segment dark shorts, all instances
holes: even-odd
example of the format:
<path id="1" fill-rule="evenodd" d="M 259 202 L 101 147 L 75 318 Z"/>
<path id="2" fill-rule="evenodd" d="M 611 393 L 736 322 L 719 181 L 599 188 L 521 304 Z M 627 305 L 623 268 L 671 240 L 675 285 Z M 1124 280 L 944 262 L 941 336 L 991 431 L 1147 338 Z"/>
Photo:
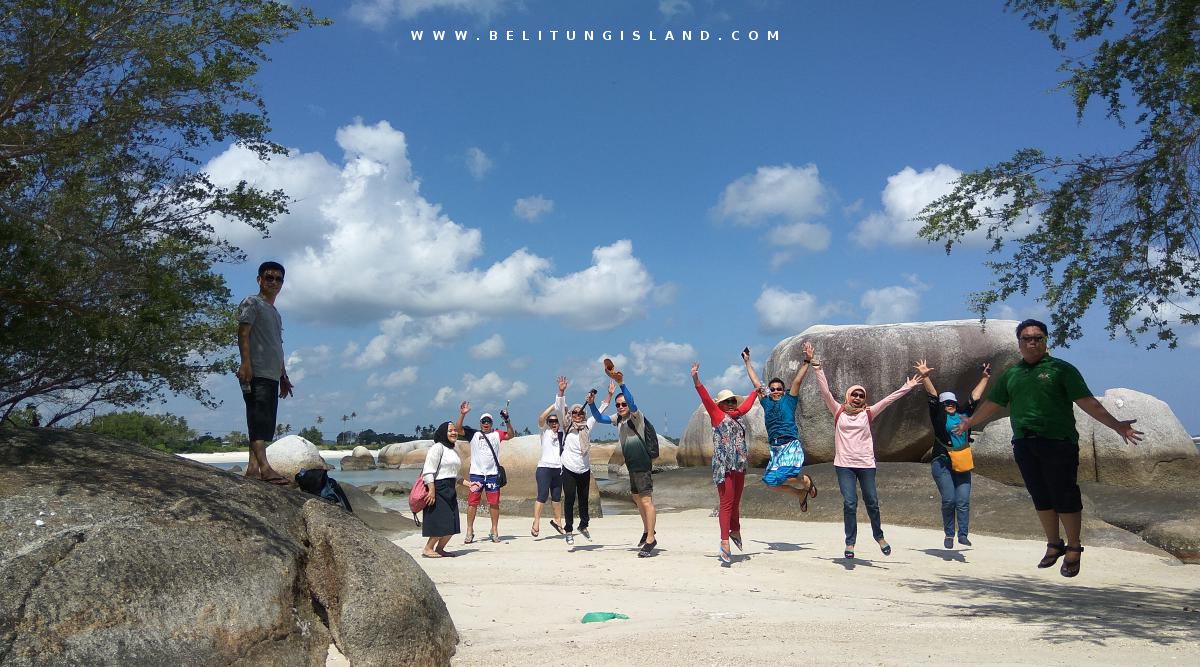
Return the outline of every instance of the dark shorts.
<path id="1" fill-rule="evenodd" d="M 258 441 L 272 441 L 275 435 L 279 395 L 279 382 L 263 378 L 256 377 L 251 380 L 249 392 L 243 391 L 243 396 L 246 406 L 246 412 L 248 437 L 251 442 Z"/>
<path id="2" fill-rule="evenodd" d="M 544 503 L 548 500 L 555 502 L 560 502 L 563 487 L 562 480 L 562 468 L 536 467 L 535 477 L 537 485 L 537 502 Z"/>
<path id="3" fill-rule="evenodd" d="M 1047 439 L 1038 437 L 1027 437 L 1012 440 L 1014 458 L 1036 509 L 1040 511 L 1052 510 L 1068 514 L 1082 511 L 1081 491 L 1077 483 L 1077 472 L 1079 460 L 1079 444 L 1068 441 Z"/>
<path id="4" fill-rule="evenodd" d="M 653 491 L 653 482 L 651 472 L 634 472 L 630 471 L 629 476 L 631 493 L 639 495 L 651 495 Z"/>

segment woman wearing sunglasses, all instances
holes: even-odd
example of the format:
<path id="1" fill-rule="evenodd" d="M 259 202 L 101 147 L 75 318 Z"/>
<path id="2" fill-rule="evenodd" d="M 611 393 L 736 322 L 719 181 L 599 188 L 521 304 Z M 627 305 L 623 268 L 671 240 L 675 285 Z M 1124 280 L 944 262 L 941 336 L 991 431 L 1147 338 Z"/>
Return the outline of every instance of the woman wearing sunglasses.
<path id="1" fill-rule="evenodd" d="M 874 537 L 886 557 L 893 551 L 886 540 L 882 529 L 876 485 L 876 463 L 871 425 L 874 418 L 891 404 L 922 383 L 920 372 L 909 379 L 901 387 L 873 405 L 868 405 L 866 389 L 860 385 L 853 385 L 847 390 L 844 403 L 837 402 L 832 395 L 820 362 L 815 360 L 810 363 L 816 373 L 822 399 L 834 418 L 835 459 L 834 464 L 842 497 L 845 535 L 845 559 L 854 558 L 857 533 L 858 486 L 861 490 Z"/>
<path id="2" fill-rule="evenodd" d="M 531 530 L 531 536 L 538 537 L 540 530 L 540 521 L 546 500 L 551 501 L 555 518 L 549 523 L 560 535 L 565 533 L 562 527 L 562 508 L 561 497 L 563 485 L 561 459 L 563 436 L 559 417 L 555 412 L 555 405 L 551 404 L 539 416 L 538 423 L 541 430 L 541 455 L 535 471 L 537 493 Z"/>
<path id="3" fill-rule="evenodd" d="M 565 403 L 565 392 L 569 382 L 566 377 L 559 377 L 555 407 L 563 426 L 564 435 L 561 454 L 565 519 L 565 538 L 568 545 L 574 544 L 574 509 L 577 501 L 579 509 L 579 532 L 590 541 L 589 525 L 590 518 L 588 505 L 591 481 L 590 448 L 590 432 L 596 423 L 595 419 L 587 415 L 583 404 L 575 403 L 567 409 Z M 601 404 L 599 410 L 602 414 L 608 407 L 616 388 L 615 383 L 610 381 L 606 398 Z M 592 390 L 587 396 L 586 401 L 593 404 L 596 391 Z"/>

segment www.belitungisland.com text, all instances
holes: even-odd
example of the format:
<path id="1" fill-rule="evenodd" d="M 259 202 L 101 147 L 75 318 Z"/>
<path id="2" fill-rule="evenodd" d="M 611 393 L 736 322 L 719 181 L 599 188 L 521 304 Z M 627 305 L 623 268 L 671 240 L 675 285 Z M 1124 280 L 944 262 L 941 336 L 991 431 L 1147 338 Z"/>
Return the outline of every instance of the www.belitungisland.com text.
<path id="1" fill-rule="evenodd" d="M 780 42 L 780 30 L 733 30 L 722 32 L 714 32 L 707 30 L 590 30 L 556 29 L 552 30 L 489 30 L 476 32 L 468 30 L 410 30 L 410 39 L 414 42 L 692 42 L 727 41 L 738 42 Z"/>

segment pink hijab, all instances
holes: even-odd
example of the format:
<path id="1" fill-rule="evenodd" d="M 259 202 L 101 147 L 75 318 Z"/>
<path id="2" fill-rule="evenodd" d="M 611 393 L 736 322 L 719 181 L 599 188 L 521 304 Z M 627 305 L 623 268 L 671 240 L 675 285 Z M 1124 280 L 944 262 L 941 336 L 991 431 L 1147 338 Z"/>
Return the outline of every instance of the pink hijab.
<path id="1" fill-rule="evenodd" d="M 850 403 L 852 393 L 856 390 L 861 390 L 866 395 L 867 393 L 864 387 L 860 385 L 853 385 L 845 391 L 845 399 L 842 408 L 844 414 L 852 415 L 861 412 L 865 409 L 865 400 L 864 403 L 864 407 L 853 407 Z"/>

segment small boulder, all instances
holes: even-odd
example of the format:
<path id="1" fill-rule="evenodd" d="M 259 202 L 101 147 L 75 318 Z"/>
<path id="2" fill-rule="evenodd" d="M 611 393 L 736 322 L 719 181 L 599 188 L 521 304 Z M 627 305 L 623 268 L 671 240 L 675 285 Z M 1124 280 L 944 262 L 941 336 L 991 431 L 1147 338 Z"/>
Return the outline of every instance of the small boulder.
<path id="1" fill-rule="evenodd" d="M 306 439 L 297 435 L 287 435 L 268 446 L 266 451 L 269 464 L 275 470 L 287 479 L 292 480 L 299 471 L 305 469 L 327 469 L 327 465 L 321 456 L 319 448 L 314 444 Z"/>
<path id="2" fill-rule="evenodd" d="M 353 447 L 351 456 L 357 458 L 369 458 L 373 462 L 375 457 L 367 447 L 360 445 Z"/>
<path id="3" fill-rule="evenodd" d="M 401 466 L 404 455 L 413 449 L 416 441 L 410 441 L 399 443 L 391 443 L 381 448 L 378 452 L 376 457 L 378 466 Z"/>
<path id="4" fill-rule="evenodd" d="M 354 456 L 347 456 L 341 458 L 339 465 L 341 470 L 346 471 L 351 471 L 376 470 L 374 458 L 369 456 L 365 458 Z"/>
<path id="5" fill-rule="evenodd" d="M 404 454 L 401 458 L 401 465 L 408 466 L 422 466 L 429 451 L 432 441 L 417 441 L 416 446 Z"/>
<path id="6" fill-rule="evenodd" d="M 406 481 L 383 481 L 375 484 L 370 492 L 374 495 L 389 496 L 407 496 L 411 490 L 412 484 Z"/>

